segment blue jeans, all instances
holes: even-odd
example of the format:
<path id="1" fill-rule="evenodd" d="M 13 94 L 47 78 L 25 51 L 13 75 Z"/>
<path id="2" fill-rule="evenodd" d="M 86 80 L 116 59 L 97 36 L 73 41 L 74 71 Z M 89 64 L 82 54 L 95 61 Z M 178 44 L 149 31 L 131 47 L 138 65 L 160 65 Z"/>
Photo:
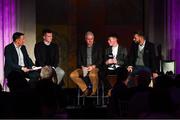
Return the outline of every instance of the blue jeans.
<path id="1" fill-rule="evenodd" d="M 151 74 L 151 72 L 150 68 L 143 66 L 136 66 L 132 72 L 132 74 L 131 72 L 129 76 L 128 87 L 134 87 L 135 85 L 135 81 L 131 79 L 134 78 L 137 76 L 143 71 L 148 73 Z"/>

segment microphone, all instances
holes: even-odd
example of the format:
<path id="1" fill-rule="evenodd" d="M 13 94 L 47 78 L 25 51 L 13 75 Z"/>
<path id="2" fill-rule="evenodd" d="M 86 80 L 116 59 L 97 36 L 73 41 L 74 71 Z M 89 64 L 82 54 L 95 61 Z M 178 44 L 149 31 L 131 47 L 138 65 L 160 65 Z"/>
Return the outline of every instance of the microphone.
<path id="1" fill-rule="evenodd" d="M 109 53 L 108 55 L 108 59 L 113 59 L 114 58 L 112 53 Z"/>
<path id="2" fill-rule="evenodd" d="M 114 57 L 112 53 L 109 53 L 108 55 L 108 59 L 114 59 Z M 109 64 L 109 67 L 113 69 L 113 71 L 116 67 L 115 64 Z"/>

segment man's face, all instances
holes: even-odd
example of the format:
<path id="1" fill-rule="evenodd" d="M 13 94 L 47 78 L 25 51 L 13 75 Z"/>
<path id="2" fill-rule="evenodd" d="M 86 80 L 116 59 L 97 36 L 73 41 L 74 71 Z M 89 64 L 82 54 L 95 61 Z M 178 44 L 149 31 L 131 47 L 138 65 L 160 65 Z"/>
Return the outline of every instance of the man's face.
<path id="1" fill-rule="evenodd" d="M 52 34 L 53 33 L 46 33 L 43 37 L 44 41 L 50 43 L 52 42 L 52 37 L 53 39 Z"/>
<path id="2" fill-rule="evenodd" d="M 25 39 L 24 35 L 21 35 L 20 38 L 19 37 L 16 41 L 16 43 L 20 46 L 24 45 L 25 41 Z"/>
<path id="3" fill-rule="evenodd" d="M 135 34 L 133 39 L 135 43 L 140 43 L 140 41 L 141 37 L 137 34 Z"/>
<path id="4" fill-rule="evenodd" d="M 109 46 L 113 46 L 117 44 L 117 38 L 113 37 L 109 37 L 108 40 L 108 42 Z"/>
<path id="5" fill-rule="evenodd" d="M 94 36 L 92 35 L 87 35 L 85 39 L 88 46 L 92 46 L 94 42 Z"/>

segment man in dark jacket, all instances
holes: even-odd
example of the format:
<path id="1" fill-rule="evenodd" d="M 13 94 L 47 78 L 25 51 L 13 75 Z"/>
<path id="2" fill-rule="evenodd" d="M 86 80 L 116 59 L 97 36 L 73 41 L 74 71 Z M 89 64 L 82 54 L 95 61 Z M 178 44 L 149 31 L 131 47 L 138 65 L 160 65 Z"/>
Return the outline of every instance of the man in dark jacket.
<path id="1" fill-rule="evenodd" d="M 107 75 L 108 74 L 109 74 L 113 73 L 114 70 L 114 75 L 115 74 L 119 74 L 117 72 L 120 67 L 125 67 L 127 54 L 127 49 L 119 44 L 118 41 L 118 36 L 115 34 L 111 34 L 113 35 L 109 35 L 108 40 L 109 47 L 105 50 L 105 64 L 108 71 Z"/>
<path id="2" fill-rule="evenodd" d="M 36 66 L 40 66 L 43 67 L 47 65 L 53 67 L 57 75 L 57 84 L 61 84 L 59 83 L 61 82 L 63 78 L 65 73 L 63 69 L 58 66 L 59 62 L 59 48 L 57 44 L 52 42 L 53 36 L 53 34 L 51 30 L 47 29 L 43 30 L 43 41 L 39 41 L 41 42 L 36 43 L 34 51 L 35 56 L 36 60 Z"/>
<path id="3" fill-rule="evenodd" d="M 106 80 L 104 81 L 105 83 L 105 89 L 106 87 L 105 91 L 108 90 L 108 94 L 110 97 L 110 92 L 117 80 L 118 79 L 113 79 L 111 75 L 115 75 L 115 76 L 119 75 L 120 69 L 121 68 L 125 67 L 126 64 L 127 50 L 126 48 L 119 44 L 119 39 L 117 35 L 115 34 L 111 34 L 110 36 L 109 34 L 108 41 L 109 46 L 105 51 L 105 61 L 104 59 L 105 65 L 105 72 Z"/>
<path id="4" fill-rule="evenodd" d="M 134 40 L 131 46 L 128 56 L 128 71 L 131 72 L 131 76 L 135 76 L 139 74 L 140 71 L 144 70 L 150 73 L 152 73 L 153 78 L 156 78 L 158 76 L 157 71 L 155 57 L 155 48 L 154 44 L 146 40 L 145 39 L 144 34 L 141 32 L 136 32 L 134 35 Z"/>
<path id="5" fill-rule="evenodd" d="M 95 95 L 97 90 L 98 84 L 98 76 L 99 68 L 101 64 L 102 59 L 101 56 L 101 52 L 100 47 L 97 46 L 94 41 L 94 34 L 90 31 L 86 33 L 85 38 L 86 44 L 81 45 L 78 51 L 78 68 L 73 71 L 70 75 L 70 77 L 79 87 L 82 91 L 84 96 L 91 95 Z M 88 88 L 87 84 L 85 82 L 82 78 L 82 77 L 86 77 L 84 76 L 88 76 L 92 85 L 92 94 Z"/>
<path id="6" fill-rule="evenodd" d="M 27 76 L 25 77 L 30 78 L 30 82 L 34 83 L 38 79 L 39 75 L 37 72 L 32 70 L 33 67 L 35 67 L 34 64 L 30 58 L 28 54 L 25 46 L 24 45 L 25 40 L 24 35 L 23 33 L 17 32 L 13 34 L 13 42 L 6 46 L 5 49 L 5 68 L 4 66 L 5 72 L 5 77 L 7 78 L 10 73 L 14 71 L 18 71 L 22 72 Z"/>

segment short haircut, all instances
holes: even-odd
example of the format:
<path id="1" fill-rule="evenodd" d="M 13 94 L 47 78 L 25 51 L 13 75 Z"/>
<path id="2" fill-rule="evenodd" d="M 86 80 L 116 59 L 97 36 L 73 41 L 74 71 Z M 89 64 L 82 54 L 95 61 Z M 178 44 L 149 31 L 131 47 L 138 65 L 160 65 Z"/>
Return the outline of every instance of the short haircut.
<path id="1" fill-rule="evenodd" d="M 23 33 L 19 32 L 15 32 L 12 37 L 13 38 L 13 42 L 14 42 L 18 39 L 23 35 L 25 35 Z"/>
<path id="2" fill-rule="evenodd" d="M 94 36 L 93 32 L 90 31 L 86 32 L 85 37 L 85 38 L 89 35 L 93 36 L 94 38 Z"/>
<path id="3" fill-rule="evenodd" d="M 134 36 L 136 34 L 140 36 L 145 37 L 144 32 L 140 31 L 136 31 L 135 33 L 134 31 Z"/>
<path id="4" fill-rule="evenodd" d="M 42 32 L 43 37 L 46 33 L 53 33 L 52 30 L 48 29 L 44 29 Z"/>
<path id="5" fill-rule="evenodd" d="M 111 33 L 113 34 L 109 34 L 108 38 L 111 37 L 118 39 L 119 39 L 118 35 L 115 33 Z"/>

